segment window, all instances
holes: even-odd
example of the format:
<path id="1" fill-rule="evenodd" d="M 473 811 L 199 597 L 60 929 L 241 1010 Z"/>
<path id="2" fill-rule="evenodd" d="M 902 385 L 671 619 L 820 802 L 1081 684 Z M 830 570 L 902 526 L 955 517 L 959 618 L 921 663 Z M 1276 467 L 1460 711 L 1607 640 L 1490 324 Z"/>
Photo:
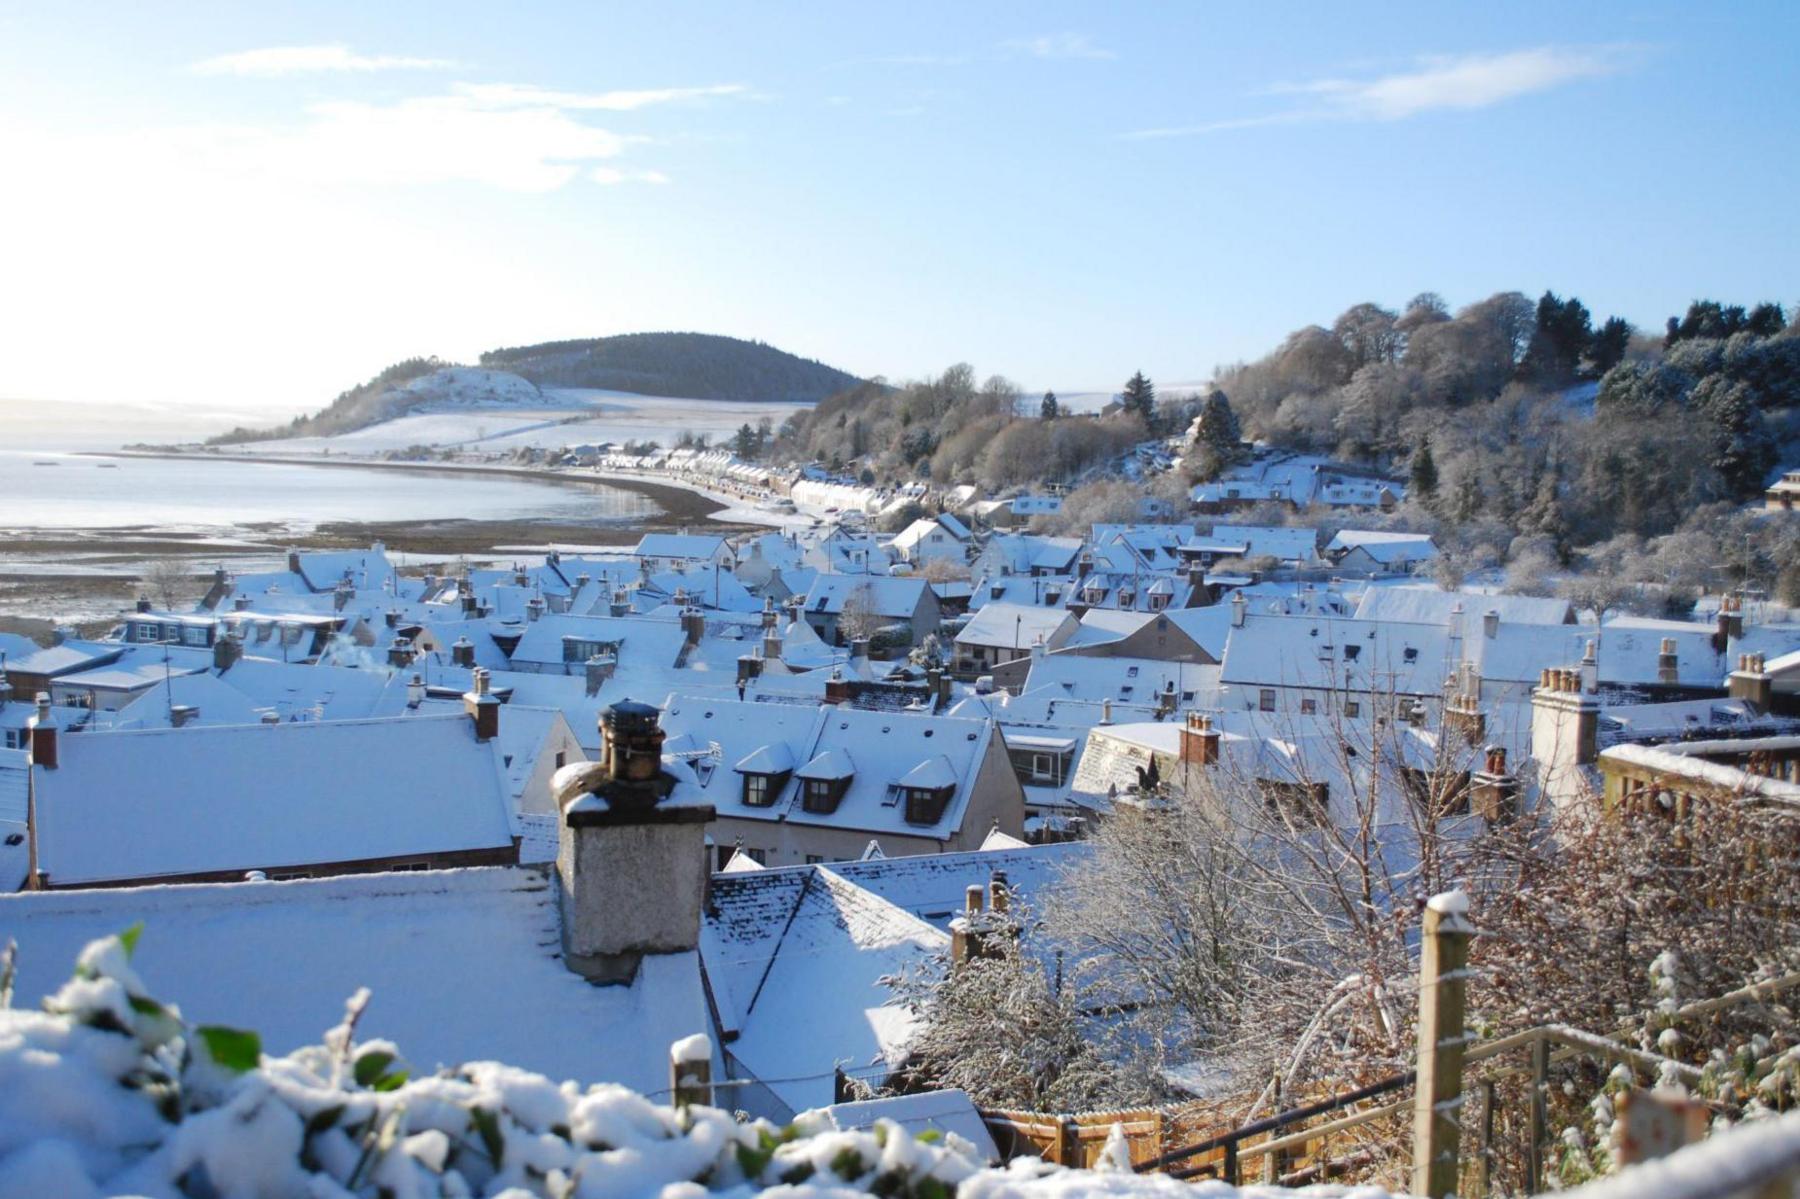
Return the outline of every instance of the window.
<path id="1" fill-rule="evenodd" d="M 1411 767 L 1402 767 L 1400 773 L 1403 790 L 1424 813 L 1433 819 L 1466 815 L 1471 812 L 1470 793 L 1470 776 L 1468 771 L 1453 772 L 1441 770 L 1429 772 Z"/>
<path id="2" fill-rule="evenodd" d="M 851 782 L 849 778 L 839 779 L 806 779 L 803 786 L 802 807 L 805 812 L 816 814 L 830 814 L 836 811 Z"/>
<path id="3" fill-rule="evenodd" d="M 1406 646 L 1403 651 L 1403 658 L 1408 664 L 1417 661 L 1418 651 L 1416 647 Z"/>
<path id="4" fill-rule="evenodd" d="M 1259 778 L 1256 784 L 1270 813 L 1284 822 L 1300 826 L 1323 826 L 1329 814 L 1329 794 L 1328 783 L 1303 783 Z"/>
<path id="5" fill-rule="evenodd" d="M 1316 714 L 1317 708 L 1316 700 L 1310 697 L 1303 697 L 1300 701 L 1300 712 L 1304 715 L 1309 715 Z"/>
<path id="6" fill-rule="evenodd" d="M 805 864 L 812 865 L 822 864 L 825 860 L 822 855 L 814 854 L 806 854 L 804 858 Z"/>
<path id="7" fill-rule="evenodd" d="M 953 786 L 939 789 L 905 788 L 905 819 L 908 823 L 924 825 L 934 824 L 941 819 L 955 789 Z"/>
<path id="8" fill-rule="evenodd" d="M 1274 689 L 1264 688 L 1259 690 L 1259 709 L 1264 712 L 1274 712 L 1276 708 L 1276 694 Z"/>
<path id="9" fill-rule="evenodd" d="M 1360 702 L 1353 700 L 1346 700 L 1343 705 L 1344 715 L 1350 718 L 1357 718 L 1360 714 Z"/>
<path id="10" fill-rule="evenodd" d="M 1353 661 L 1357 660 L 1360 654 L 1361 645 L 1350 643 L 1343 646 L 1343 656 L 1346 661 Z"/>
<path id="11" fill-rule="evenodd" d="M 554 765 L 555 769 L 562 769 L 566 764 L 566 758 L 567 756 L 565 751 L 559 751 L 555 754 L 554 761 Z"/>
<path id="12" fill-rule="evenodd" d="M 208 642 L 208 629 L 202 626 L 187 626 L 181 629 L 181 637 L 184 645 L 196 647 L 205 647 Z"/>
<path id="13" fill-rule="evenodd" d="M 1047 781 L 1055 781 L 1055 756 L 1047 753 L 1037 753 L 1032 755 L 1031 775 L 1034 780 Z"/>
<path id="14" fill-rule="evenodd" d="M 748 806 L 763 807 L 772 805 L 773 800 L 770 785 L 770 776 L 758 774 L 744 774 L 743 779 L 743 802 Z"/>

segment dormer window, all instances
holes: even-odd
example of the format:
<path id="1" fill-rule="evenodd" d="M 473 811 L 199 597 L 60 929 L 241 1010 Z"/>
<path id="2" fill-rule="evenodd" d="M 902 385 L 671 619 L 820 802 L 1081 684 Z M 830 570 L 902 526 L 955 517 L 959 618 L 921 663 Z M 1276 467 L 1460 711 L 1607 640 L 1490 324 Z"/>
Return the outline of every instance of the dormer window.
<path id="1" fill-rule="evenodd" d="M 920 762 L 898 780 L 891 788 L 904 803 L 904 818 L 909 824 L 932 825 L 941 820 L 957 788 L 958 780 L 954 769 L 947 758 L 939 755 Z"/>
<path id="2" fill-rule="evenodd" d="M 744 773 L 742 777 L 742 798 L 744 805 L 752 807 L 767 807 L 772 806 L 778 793 L 786 779 L 786 775 Z"/>
<path id="3" fill-rule="evenodd" d="M 786 744 L 778 742 L 760 747 L 736 763 L 734 768 L 742 777 L 741 801 L 748 807 L 769 807 L 773 805 L 793 772 L 793 757 Z"/>
<path id="4" fill-rule="evenodd" d="M 802 810 L 812 814 L 831 814 L 839 808 L 854 779 L 855 767 L 850 755 L 845 751 L 835 748 L 822 751 L 795 773 L 802 781 Z"/>

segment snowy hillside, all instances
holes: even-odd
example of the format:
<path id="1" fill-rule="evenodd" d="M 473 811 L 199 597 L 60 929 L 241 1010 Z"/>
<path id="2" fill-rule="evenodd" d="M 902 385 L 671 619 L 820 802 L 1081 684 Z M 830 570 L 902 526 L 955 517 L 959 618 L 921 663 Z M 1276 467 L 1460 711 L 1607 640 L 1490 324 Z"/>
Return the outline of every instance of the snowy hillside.
<path id="1" fill-rule="evenodd" d="M 534 384 L 516 374 L 476 367 L 449 367 L 410 381 L 394 389 L 393 394 L 414 413 L 452 411 L 471 408 L 542 407 L 549 403 L 544 393 Z"/>

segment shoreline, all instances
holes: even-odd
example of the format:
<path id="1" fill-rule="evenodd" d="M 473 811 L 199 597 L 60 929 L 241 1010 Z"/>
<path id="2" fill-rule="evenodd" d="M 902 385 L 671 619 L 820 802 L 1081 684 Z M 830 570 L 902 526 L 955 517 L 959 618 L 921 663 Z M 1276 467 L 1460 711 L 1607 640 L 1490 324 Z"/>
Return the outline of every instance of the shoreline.
<path id="1" fill-rule="evenodd" d="M 679 521 L 708 519 L 729 506 L 693 489 L 674 483 L 663 483 L 632 476 L 595 474 L 578 475 L 557 470 L 469 463 L 422 463 L 344 457 L 336 460 L 322 456 L 313 458 L 279 455 L 192 453 L 122 449 L 114 451 L 78 451 L 75 456 L 109 458 L 141 458 L 200 461 L 228 461 L 241 463 L 420 472 L 447 475 L 483 474 L 565 485 L 616 485 L 622 490 L 632 491 L 654 501 L 662 510 L 661 516 L 648 518 L 652 524 L 667 518 Z"/>

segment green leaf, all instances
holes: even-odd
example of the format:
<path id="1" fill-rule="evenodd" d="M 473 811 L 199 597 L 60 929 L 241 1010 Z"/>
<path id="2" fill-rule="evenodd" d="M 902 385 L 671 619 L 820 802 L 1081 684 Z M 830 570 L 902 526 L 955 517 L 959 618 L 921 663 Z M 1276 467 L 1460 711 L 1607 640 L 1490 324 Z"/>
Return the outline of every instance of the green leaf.
<path id="1" fill-rule="evenodd" d="M 163 1005 L 152 999 L 140 996 L 131 996 L 128 1002 L 133 1011 L 145 1015 L 159 1016 L 168 1014 Z"/>
<path id="2" fill-rule="evenodd" d="M 305 1126 L 305 1135 L 309 1137 L 334 1127 L 345 1112 L 345 1106 L 340 1104 L 321 1109 L 308 1119 Z"/>
<path id="3" fill-rule="evenodd" d="M 132 956 L 143 931 L 144 925 L 142 921 L 138 921 L 118 934 L 118 938 L 128 959 Z"/>
<path id="4" fill-rule="evenodd" d="M 394 1054 L 379 1050 L 373 1050 L 364 1053 L 356 1059 L 353 1070 L 355 1080 L 357 1084 L 366 1087 L 371 1087 L 380 1079 L 395 1059 Z"/>
<path id="5" fill-rule="evenodd" d="M 860 1154 L 853 1148 L 845 1147 L 834 1156 L 830 1163 L 830 1169 L 843 1181 L 852 1181 L 860 1177 L 867 1169 Z"/>
<path id="6" fill-rule="evenodd" d="M 219 1026 L 201 1026 L 195 1030 L 214 1062 L 231 1073 L 243 1073 L 256 1068 L 260 1061 L 261 1051 L 260 1037 L 254 1032 Z"/>
<path id="7" fill-rule="evenodd" d="M 796 1186 L 810 1179 L 816 1171 L 814 1165 L 810 1162 L 803 1161 L 784 1171 L 780 1177 L 780 1182 L 787 1185 Z"/>
<path id="8" fill-rule="evenodd" d="M 952 1193 L 948 1185 L 938 1179 L 927 1176 L 915 1182 L 913 1188 L 915 1199 L 952 1199 Z"/>
<path id="9" fill-rule="evenodd" d="M 475 1107 L 470 1112 L 471 1122 L 481 1139 L 491 1161 L 497 1171 L 501 1166 L 504 1147 L 504 1140 L 495 1114 L 483 1108 Z"/>
<path id="10" fill-rule="evenodd" d="M 924 1144 L 938 1144 L 944 1139 L 941 1130 L 933 1128 L 924 1130 L 917 1135 L 916 1140 Z"/>
<path id="11" fill-rule="evenodd" d="M 772 1157 L 772 1149 L 754 1149 L 739 1143 L 736 1148 L 737 1161 L 747 1179 L 757 1182 Z"/>
<path id="12" fill-rule="evenodd" d="M 373 1090 L 384 1093 L 394 1091 L 405 1085 L 409 1078 L 409 1072 L 401 1070 L 385 1074 L 376 1080 L 372 1086 Z"/>

